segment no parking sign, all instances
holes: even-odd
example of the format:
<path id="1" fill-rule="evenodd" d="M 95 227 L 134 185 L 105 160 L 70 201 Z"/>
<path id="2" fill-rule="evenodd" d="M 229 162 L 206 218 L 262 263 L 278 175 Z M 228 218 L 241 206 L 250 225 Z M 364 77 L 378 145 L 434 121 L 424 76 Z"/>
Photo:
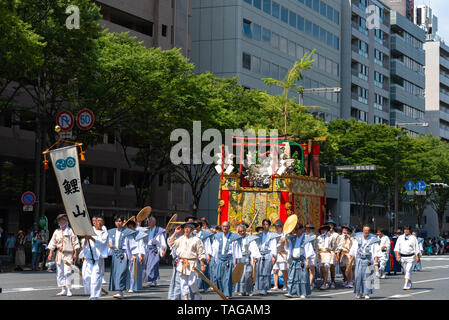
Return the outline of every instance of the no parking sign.
<path id="1" fill-rule="evenodd" d="M 76 118 L 77 126 L 82 130 L 87 130 L 91 128 L 93 126 L 95 119 L 94 115 L 92 111 L 88 109 L 84 109 L 80 111 L 79 111 Z"/>
<path id="2" fill-rule="evenodd" d="M 56 118 L 57 122 L 57 123 L 61 128 L 62 131 L 67 131 L 71 130 L 74 124 L 74 121 L 73 116 L 69 111 L 65 110 L 58 113 Z"/>

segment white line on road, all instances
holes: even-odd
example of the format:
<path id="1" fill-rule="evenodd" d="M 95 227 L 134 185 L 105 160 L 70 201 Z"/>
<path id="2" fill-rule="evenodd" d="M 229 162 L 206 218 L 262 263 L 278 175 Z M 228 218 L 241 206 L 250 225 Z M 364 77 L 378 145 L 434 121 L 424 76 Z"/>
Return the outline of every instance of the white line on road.
<path id="1" fill-rule="evenodd" d="M 431 290 L 423 290 L 425 291 L 421 291 L 407 294 L 398 294 L 384 298 L 383 298 L 379 300 L 395 299 L 404 298 L 419 294 L 421 294 L 431 292 Z"/>
<path id="2" fill-rule="evenodd" d="M 412 281 L 413 284 L 419 283 L 430 282 L 444 280 L 448 280 L 449 278 L 449 277 L 444 278 L 432 279 L 426 280 L 416 281 Z"/>
<path id="3" fill-rule="evenodd" d="M 323 294 L 319 295 L 313 295 L 309 296 L 312 298 L 317 297 L 319 297 L 335 296 L 338 295 L 349 294 L 354 292 L 353 290 L 349 290 L 349 291 L 340 292 L 336 293 Z M 292 298 L 288 300 L 302 300 L 304 299 L 298 298 Z"/>

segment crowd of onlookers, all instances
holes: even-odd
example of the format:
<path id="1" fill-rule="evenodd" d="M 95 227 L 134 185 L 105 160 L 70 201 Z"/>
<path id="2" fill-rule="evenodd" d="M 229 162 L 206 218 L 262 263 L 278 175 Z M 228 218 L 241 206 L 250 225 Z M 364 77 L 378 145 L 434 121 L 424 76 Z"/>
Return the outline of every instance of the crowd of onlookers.
<path id="1" fill-rule="evenodd" d="M 27 231 L 19 230 L 16 235 L 10 231 L 7 235 L 0 229 L 1 236 L 0 237 L 0 255 L 6 255 L 9 261 L 13 263 L 15 271 L 23 271 L 25 268 L 37 271 L 46 269 L 46 255 L 48 239 L 46 237 L 46 232 L 40 230 L 34 232 L 32 228 L 28 228 Z"/>
<path id="2" fill-rule="evenodd" d="M 443 237 L 439 236 L 441 237 L 435 237 L 431 238 L 429 237 L 424 239 L 423 247 L 424 251 L 424 255 L 438 255 L 449 254 L 449 241 L 448 237 Z"/>

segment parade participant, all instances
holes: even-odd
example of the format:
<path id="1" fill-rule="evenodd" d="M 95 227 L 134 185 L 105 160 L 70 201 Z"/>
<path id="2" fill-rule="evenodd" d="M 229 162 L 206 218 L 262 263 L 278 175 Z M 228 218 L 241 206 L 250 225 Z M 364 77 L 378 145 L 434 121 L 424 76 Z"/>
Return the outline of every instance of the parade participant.
<path id="1" fill-rule="evenodd" d="M 317 244 L 319 255 L 319 263 L 323 280 L 322 286 L 319 289 L 324 290 L 329 289 L 329 285 L 327 281 L 328 279 L 328 275 L 330 267 L 333 262 L 333 257 L 331 252 L 332 248 L 332 239 L 328 232 L 331 228 L 327 225 L 322 225 L 318 230 L 320 234 L 317 238 Z"/>
<path id="2" fill-rule="evenodd" d="M 415 271 L 420 271 L 422 270 L 421 259 L 422 256 L 424 251 L 423 247 L 424 239 L 420 237 L 417 236 L 417 232 L 412 232 L 412 235 L 416 237 L 418 241 L 419 246 L 420 254 L 419 253 L 420 261 L 418 262 L 414 262 L 412 270 Z"/>
<path id="3" fill-rule="evenodd" d="M 197 266 L 198 259 L 201 263 L 201 271 L 204 272 L 206 267 L 204 263 L 205 259 L 205 255 L 202 241 L 197 237 L 195 237 L 192 233 L 196 226 L 196 224 L 192 222 L 188 222 L 180 226 L 178 226 L 175 231 L 168 239 L 169 247 L 176 248 L 178 257 L 177 270 L 180 274 L 180 284 L 181 292 L 185 300 L 188 300 L 191 292 L 195 293 L 195 300 L 201 300 L 201 295 L 198 288 L 197 282 L 197 274 L 192 268 Z M 175 239 L 177 235 L 179 238 Z"/>
<path id="4" fill-rule="evenodd" d="M 353 264 L 351 260 L 355 259 L 355 280 L 354 291 L 356 299 L 360 299 L 363 295 L 366 299 L 370 299 L 369 295 L 374 293 L 374 269 L 373 264 L 377 264 L 379 259 L 382 255 L 379 244 L 381 240 L 376 236 L 370 233 L 370 228 L 368 225 L 364 225 L 362 229 L 362 233 L 356 233 L 350 252 L 351 259 L 349 264 Z"/>
<path id="5" fill-rule="evenodd" d="M 257 245 L 255 241 L 258 237 L 254 235 L 247 235 L 247 227 L 243 224 L 239 224 L 236 228 L 237 233 L 241 236 L 241 243 L 242 257 L 238 261 L 244 264 L 244 269 L 242 277 L 238 283 L 236 283 L 234 291 L 239 295 L 244 296 L 252 295 L 253 291 L 253 282 L 254 277 L 253 272 L 253 263 L 257 263 L 261 256 Z"/>
<path id="6" fill-rule="evenodd" d="M 312 245 L 314 252 L 314 256 L 310 258 L 310 261 L 308 265 L 309 275 L 310 284 L 311 290 L 313 290 L 315 285 L 315 277 L 317 261 L 318 249 L 317 245 L 316 236 L 314 232 L 312 231 L 316 228 L 314 226 L 310 224 L 306 224 L 305 227 L 305 232 L 308 238 L 312 240 L 313 240 Z"/>
<path id="7" fill-rule="evenodd" d="M 208 231 L 209 228 L 208 225 L 207 219 L 204 217 L 202 217 L 200 221 L 201 221 L 201 229 L 204 230 Z"/>
<path id="8" fill-rule="evenodd" d="M 282 272 L 284 281 L 283 291 L 287 291 L 288 273 L 287 251 L 285 249 L 286 238 L 283 235 L 283 228 L 284 224 L 279 218 L 275 224 L 277 234 L 281 236 L 277 238 L 277 259 L 273 267 L 273 274 L 274 286 L 271 290 L 279 290 L 278 286 L 279 280 L 279 269 Z"/>
<path id="9" fill-rule="evenodd" d="M 149 225 L 148 228 L 144 228 L 146 233 L 148 234 L 143 240 L 145 248 L 145 254 L 146 260 L 145 264 L 147 279 L 151 286 L 157 286 L 157 281 L 159 278 L 159 262 L 160 258 L 165 256 L 167 246 L 165 238 L 165 232 L 164 228 L 156 226 L 156 219 L 154 216 L 150 216 L 147 220 Z"/>
<path id="10" fill-rule="evenodd" d="M 273 266 L 276 261 L 277 257 L 277 240 L 280 236 L 277 234 L 269 231 L 272 222 L 268 219 L 264 219 L 262 222 L 262 226 L 263 228 L 262 232 L 258 233 L 259 238 L 256 240 L 260 251 L 261 257 L 257 265 L 257 273 L 255 286 L 256 290 L 260 290 L 262 295 L 266 295 L 268 290 L 271 288 L 271 274 Z"/>
<path id="11" fill-rule="evenodd" d="M 419 262 L 420 258 L 419 259 L 420 251 L 418 241 L 415 236 L 410 234 L 411 229 L 409 225 L 404 228 L 404 234 L 399 236 L 394 249 L 395 254 L 397 260 L 401 263 L 405 273 L 405 283 L 403 289 L 407 290 L 411 289 L 412 285 L 411 276 L 411 271 L 414 261 Z"/>
<path id="12" fill-rule="evenodd" d="M 390 242 L 391 246 L 390 245 L 390 250 L 389 261 L 387 262 L 386 271 L 389 276 L 393 271 L 396 276 L 397 272 L 401 272 L 401 265 L 397 259 L 396 261 L 396 256 L 394 253 L 394 249 L 398 238 L 401 234 L 401 229 L 398 229 L 395 233 Z"/>
<path id="13" fill-rule="evenodd" d="M 312 258 L 315 256 L 312 243 L 315 240 L 304 233 L 304 228 L 302 224 L 297 224 L 294 229 L 295 235 L 291 235 L 287 236 L 288 246 L 288 259 L 289 263 L 288 282 L 288 293 L 284 296 L 291 298 L 295 296 L 300 296 L 302 299 L 311 294 L 310 282 L 308 268 Z"/>
<path id="14" fill-rule="evenodd" d="M 124 223 L 124 226 L 135 232 L 132 237 L 126 237 L 125 245 L 127 256 L 132 256 L 132 260 L 129 261 L 127 278 L 128 281 L 127 286 L 129 288 L 128 292 L 132 293 L 136 291 L 142 290 L 143 286 L 143 265 L 145 254 L 145 247 L 144 240 L 146 233 L 137 230 L 137 223 L 135 217 L 133 216 Z"/>
<path id="15" fill-rule="evenodd" d="M 382 229 L 378 229 L 376 233 L 380 240 L 380 247 L 382 252 L 382 256 L 379 259 L 379 265 L 376 265 L 376 276 L 382 279 L 386 279 L 385 272 L 385 268 L 388 261 L 390 250 L 390 241 L 389 237 L 385 235 Z"/>
<path id="16" fill-rule="evenodd" d="M 85 294 L 90 295 L 90 300 L 97 300 L 101 296 L 102 276 L 104 272 L 104 258 L 107 258 L 108 254 L 108 233 L 103 230 L 104 221 L 102 217 L 96 217 L 96 223 L 94 229 L 96 236 L 91 236 L 85 235 L 82 241 L 82 251 L 80 255 L 83 259 L 82 274 L 84 285 L 84 290 Z"/>
<path id="17" fill-rule="evenodd" d="M 127 255 L 124 246 L 125 238 L 135 233 L 136 232 L 124 227 L 125 218 L 120 216 L 113 217 L 116 228 L 108 230 L 109 240 L 109 255 L 112 256 L 111 263 L 109 290 L 112 291 L 120 291 L 112 297 L 122 299 L 123 297 L 123 292 L 126 288 L 128 280 L 128 269 L 130 256 Z"/>
<path id="18" fill-rule="evenodd" d="M 224 221 L 221 226 L 222 232 L 215 234 L 213 239 L 212 248 L 214 263 L 214 283 L 217 287 L 226 297 L 231 298 L 232 294 L 232 274 L 234 265 L 237 263 L 237 259 L 243 258 L 240 245 L 237 240 L 241 238 L 240 236 L 229 231 L 230 225 L 228 221 Z"/>
<path id="19" fill-rule="evenodd" d="M 339 235 L 336 231 L 337 224 L 331 219 L 329 219 L 326 223 L 330 228 L 329 232 L 328 230 L 328 235 L 329 233 L 331 239 L 330 243 L 330 247 L 329 249 L 331 253 L 332 257 L 331 264 L 330 262 L 331 283 L 330 288 L 335 290 L 336 286 L 335 279 L 336 271 L 336 267 L 337 261 L 336 257 L 337 243 Z"/>
<path id="20" fill-rule="evenodd" d="M 203 229 L 201 224 L 197 222 L 196 224 L 197 224 L 196 228 L 194 231 L 194 235 L 199 238 L 202 242 L 205 253 L 206 258 L 205 262 L 206 268 L 204 272 L 203 272 L 205 276 L 209 279 L 210 279 L 209 266 L 211 260 L 212 254 L 212 246 L 211 239 L 214 235 L 214 234 Z M 208 289 L 209 289 L 209 284 L 202 279 L 200 277 L 198 280 L 198 288 L 204 292 Z"/>
<path id="21" fill-rule="evenodd" d="M 56 296 L 72 296 L 71 286 L 72 276 L 72 272 L 71 267 L 66 265 L 63 261 L 67 261 L 72 265 L 77 258 L 77 252 L 80 248 L 78 237 L 74 234 L 73 230 L 69 227 L 67 215 L 61 214 L 56 217 L 60 229 L 55 230 L 48 245 L 49 252 L 47 260 L 52 261 L 53 257 L 53 253 L 56 249 L 56 255 L 55 259 L 56 265 L 56 274 L 58 287 L 61 287 L 61 291 Z"/>
<path id="22" fill-rule="evenodd" d="M 353 288 L 352 275 L 352 270 L 346 270 L 350 259 L 350 255 L 349 252 L 351 248 L 353 243 L 353 239 L 351 237 L 352 229 L 348 226 L 342 226 L 342 235 L 338 238 L 337 253 L 337 261 L 340 265 L 343 276 L 344 286 L 348 288 Z M 351 269 L 353 268 L 349 266 Z"/>

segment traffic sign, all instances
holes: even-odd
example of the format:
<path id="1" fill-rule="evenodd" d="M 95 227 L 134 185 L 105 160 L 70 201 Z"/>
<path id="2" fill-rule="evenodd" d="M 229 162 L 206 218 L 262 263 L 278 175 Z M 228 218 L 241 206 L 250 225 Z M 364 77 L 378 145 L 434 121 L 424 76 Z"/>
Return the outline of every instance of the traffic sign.
<path id="1" fill-rule="evenodd" d="M 36 197 L 34 193 L 30 191 L 26 191 L 28 192 L 23 193 L 21 198 L 22 204 L 26 205 L 27 206 L 31 206 L 35 203 L 36 199 Z"/>
<path id="2" fill-rule="evenodd" d="M 405 183 L 405 187 L 407 191 L 413 191 L 415 189 L 415 185 L 413 181 L 409 181 Z"/>
<path id="3" fill-rule="evenodd" d="M 33 210 L 33 206 L 31 205 L 24 205 L 23 207 L 23 211 L 26 212 L 32 212 Z"/>
<path id="4" fill-rule="evenodd" d="M 79 111 L 76 118 L 77 126 L 82 130 L 87 130 L 91 128 L 93 126 L 95 119 L 94 115 L 92 111 L 88 109 L 84 109 L 80 111 Z"/>
<path id="5" fill-rule="evenodd" d="M 65 110 L 60 112 L 59 112 L 56 118 L 57 123 L 61 128 L 62 131 L 67 131 L 72 129 L 74 125 L 74 121 L 73 116 L 69 111 Z"/>
<path id="6" fill-rule="evenodd" d="M 426 183 L 422 181 L 418 181 L 416 184 L 416 189 L 419 191 L 424 191 L 426 188 Z"/>

